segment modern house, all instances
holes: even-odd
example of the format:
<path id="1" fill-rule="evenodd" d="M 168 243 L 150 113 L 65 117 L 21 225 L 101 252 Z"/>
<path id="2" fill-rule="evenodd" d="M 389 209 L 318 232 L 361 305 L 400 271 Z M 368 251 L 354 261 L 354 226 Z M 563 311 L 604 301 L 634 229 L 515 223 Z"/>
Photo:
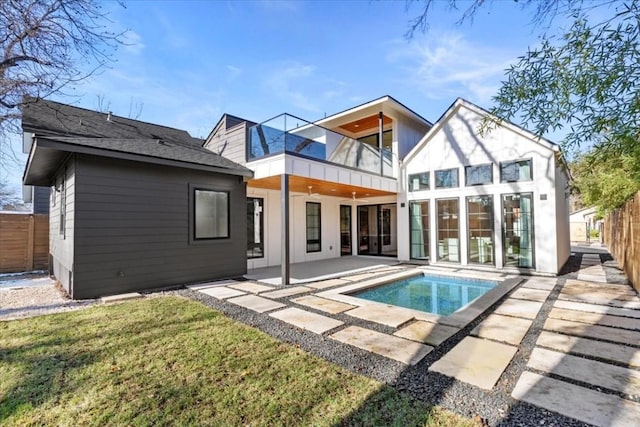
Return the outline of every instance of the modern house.
<path id="1" fill-rule="evenodd" d="M 284 114 L 258 124 L 225 113 L 205 141 L 192 138 L 187 132 L 47 101 L 32 102 L 24 109 L 23 126 L 31 145 L 23 183 L 51 187 L 50 246 L 52 273 L 75 299 L 241 276 L 249 269 L 280 265 L 283 285 L 290 283 L 290 264 L 346 256 L 377 256 L 412 262 L 549 274 L 557 274 L 569 257 L 568 178 L 558 146 L 508 122 L 500 122 L 488 133 L 477 132 L 488 112 L 459 98 L 436 123 L 432 123 L 388 95 L 313 122 Z"/>
<path id="2" fill-rule="evenodd" d="M 458 99 L 434 125 L 388 95 L 312 123 L 284 114 L 258 124 L 224 114 L 204 144 L 205 148 L 224 155 L 252 170 L 255 176 L 247 182 L 247 268 L 281 265 L 283 282 L 288 283 L 288 264 L 351 255 L 386 256 L 404 261 L 516 270 L 549 274 L 557 274 L 570 255 L 567 217 L 568 179 L 558 146 L 510 123 L 501 122 L 489 133 L 480 136 L 478 129 L 487 112 L 467 101 Z"/>
<path id="3" fill-rule="evenodd" d="M 23 110 L 23 126 L 31 145 L 23 180 L 26 185 L 51 187 L 50 206 L 50 271 L 73 298 L 78 299 L 164 287 L 241 275 L 246 272 L 246 216 L 231 213 L 244 212 L 246 205 L 246 181 L 253 175 L 250 170 L 201 147 L 203 141 L 193 138 L 184 131 L 43 100 L 30 100 Z"/>

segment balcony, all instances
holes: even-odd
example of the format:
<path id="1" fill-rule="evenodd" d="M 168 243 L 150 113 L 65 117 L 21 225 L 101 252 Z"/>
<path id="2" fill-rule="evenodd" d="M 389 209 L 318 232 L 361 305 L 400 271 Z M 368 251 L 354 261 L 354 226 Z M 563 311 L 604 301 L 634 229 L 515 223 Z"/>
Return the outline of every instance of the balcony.
<path id="1" fill-rule="evenodd" d="M 247 143 L 247 162 L 279 154 L 287 154 L 330 163 L 382 176 L 393 177 L 393 162 L 395 157 L 391 150 L 376 147 L 306 121 L 288 114 L 283 114 L 250 128 Z"/>

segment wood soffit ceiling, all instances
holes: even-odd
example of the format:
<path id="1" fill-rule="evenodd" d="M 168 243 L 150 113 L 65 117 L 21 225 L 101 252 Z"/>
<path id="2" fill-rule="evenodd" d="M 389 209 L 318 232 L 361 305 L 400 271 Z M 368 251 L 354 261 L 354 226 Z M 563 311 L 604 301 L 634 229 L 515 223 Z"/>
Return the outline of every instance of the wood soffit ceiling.
<path id="1" fill-rule="evenodd" d="M 347 198 L 351 198 L 354 191 L 356 199 L 361 198 L 383 196 L 395 195 L 395 193 L 386 191 L 336 183 L 309 178 L 289 175 L 289 182 L 290 192 L 305 193 L 309 193 L 309 186 L 311 186 L 311 193 L 335 197 Z M 248 181 L 248 187 L 253 188 L 260 188 L 274 190 L 280 190 L 281 176 L 278 175 L 260 179 L 255 179 Z"/>
<path id="2" fill-rule="evenodd" d="M 371 128 L 377 128 L 379 124 L 378 121 L 378 116 L 379 115 L 375 114 L 370 116 L 347 123 L 338 127 L 344 130 L 348 131 L 352 133 L 358 133 Z M 392 123 L 392 119 L 384 114 L 383 116 L 383 125 L 387 125 Z"/>

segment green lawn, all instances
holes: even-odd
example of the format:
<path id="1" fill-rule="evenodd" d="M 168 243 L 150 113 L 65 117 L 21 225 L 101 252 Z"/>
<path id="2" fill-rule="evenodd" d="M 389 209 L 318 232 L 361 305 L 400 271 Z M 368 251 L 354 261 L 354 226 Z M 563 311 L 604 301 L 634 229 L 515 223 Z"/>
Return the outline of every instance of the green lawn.
<path id="1" fill-rule="evenodd" d="M 287 344 L 282 343 L 255 329 L 229 319 L 223 315 L 198 303 L 176 297 L 159 297 L 22 320 L 0 322 L 0 425 L 309 425 L 427 425 L 432 426 L 475 425 L 471 422 L 440 409 L 417 402 L 373 380 L 354 374 Z"/>

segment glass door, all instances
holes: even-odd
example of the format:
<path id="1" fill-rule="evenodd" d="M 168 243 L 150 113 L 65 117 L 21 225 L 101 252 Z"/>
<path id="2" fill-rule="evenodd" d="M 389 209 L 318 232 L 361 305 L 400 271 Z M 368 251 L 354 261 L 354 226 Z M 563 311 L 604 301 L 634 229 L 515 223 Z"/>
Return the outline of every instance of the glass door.
<path id="1" fill-rule="evenodd" d="M 508 194 L 502 196 L 503 228 L 503 250 L 504 266 L 510 266 L 528 268 L 534 268 L 533 255 L 533 244 L 534 240 L 533 231 L 533 197 L 532 193 L 521 193 L 519 194 Z"/>
<path id="2" fill-rule="evenodd" d="M 484 195 L 480 196 L 473 196 L 467 197 L 468 252 L 469 263 L 491 265 L 495 265 L 494 258 L 494 243 L 493 238 L 494 234 L 493 211 L 493 198 L 489 195 Z"/>
<path id="3" fill-rule="evenodd" d="M 352 255 L 351 223 L 351 206 L 345 205 L 340 205 L 340 237 L 341 247 L 340 245 L 341 256 L 346 255 Z"/>
<path id="4" fill-rule="evenodd" d="M 429 201 L 412 201 L 409 203 L 410 219 L 410 258 L 428 260 L 429 258 L 429 246 L 430 242 L 429 237 Z"/>

